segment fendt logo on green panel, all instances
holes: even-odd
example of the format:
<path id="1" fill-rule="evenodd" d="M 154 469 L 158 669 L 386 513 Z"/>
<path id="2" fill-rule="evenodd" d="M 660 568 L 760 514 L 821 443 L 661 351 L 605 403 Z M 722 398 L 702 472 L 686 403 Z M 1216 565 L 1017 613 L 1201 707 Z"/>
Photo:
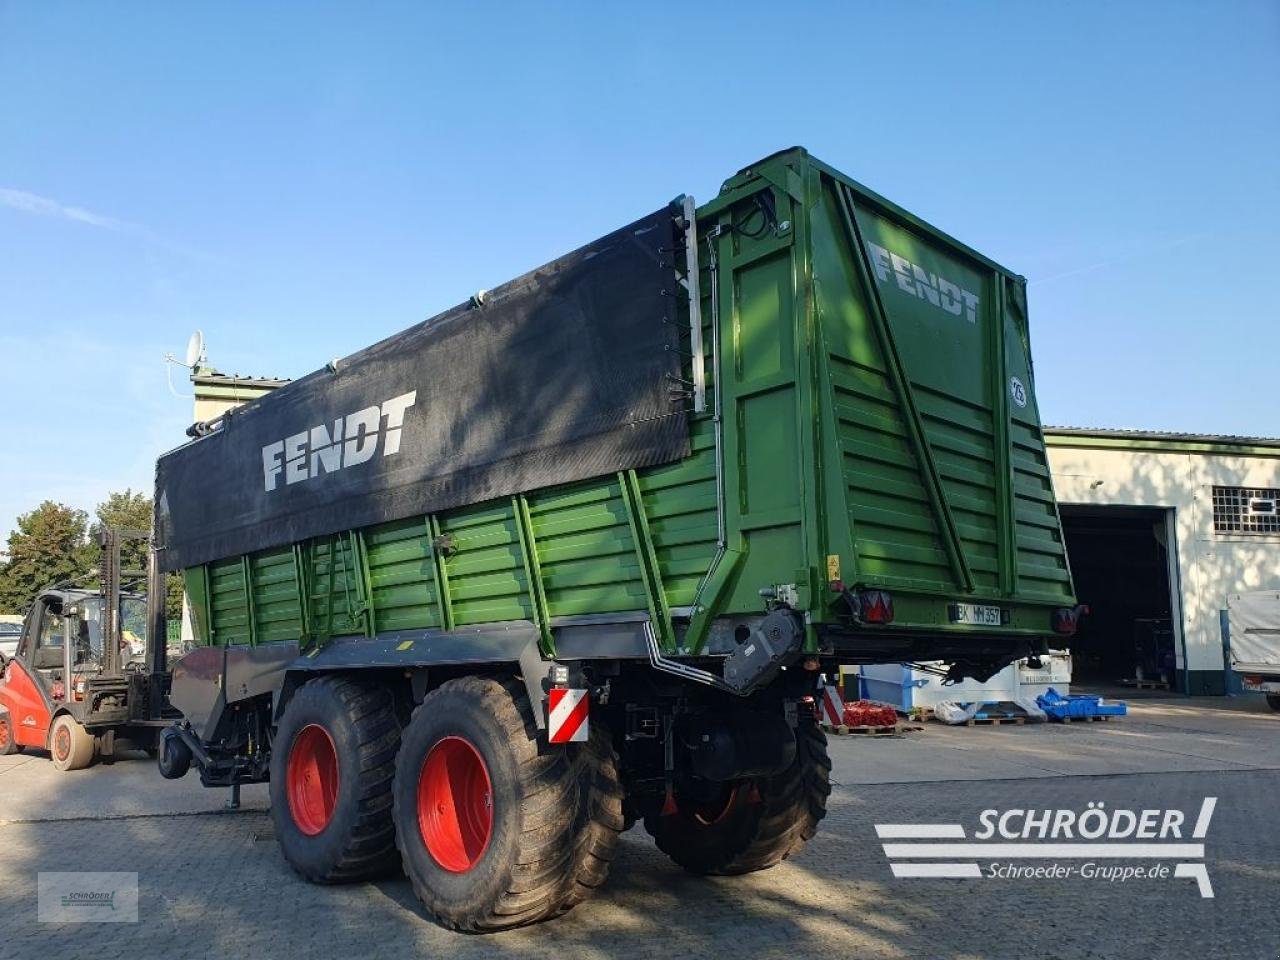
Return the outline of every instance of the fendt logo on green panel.
<path id="1" fill-rule="evenodd" d="M 868 240 L 866 244 L 871 262 L 879 282 L 887 282 L 892 277 L 901 291 L 921 299 L 953 316 L 959 317 L 963 315 L 968 322 L 976 324 L 979 299 L 977 295 L 944 277 L 928 271 L 904 257 Z"/>

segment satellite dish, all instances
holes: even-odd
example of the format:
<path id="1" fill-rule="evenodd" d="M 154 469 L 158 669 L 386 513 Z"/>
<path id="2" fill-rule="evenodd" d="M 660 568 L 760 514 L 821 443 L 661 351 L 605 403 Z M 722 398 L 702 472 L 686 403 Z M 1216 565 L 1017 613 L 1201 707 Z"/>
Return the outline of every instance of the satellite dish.
<path id="1" fill-rule="evenodd" d="M 186 349 L 185 360 L 186 366 L 193 368 L 205 362 L 205 345 L 202 331 L 197 329 L 190 337 Z"/>

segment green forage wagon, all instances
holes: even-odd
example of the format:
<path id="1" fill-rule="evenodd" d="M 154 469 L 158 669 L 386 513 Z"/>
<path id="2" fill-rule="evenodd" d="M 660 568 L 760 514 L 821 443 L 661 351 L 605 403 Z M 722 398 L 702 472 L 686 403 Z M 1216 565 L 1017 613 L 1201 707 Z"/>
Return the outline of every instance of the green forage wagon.
<path id="1" fill-rule="evenodd" d="M 952 677 L 984 677 L 1074 631 L 1077 612 L 1035 399 L 1024 280 L 796 148 L 767 157 L 732 176 L 708 204 L 684 197 L 600 240 L 229 413 L 157 463 L 156 551 L 161 568 L 183 572 L 198 648 L 173 665 L 171 702 L 183 716 L 162 735 L 161 772 L 180 777 L 194 762 L 208 787 L 268 781 L 282 853 L 304 878 L 326 884 L 403 868 L 428 911 L 450 928 L 493 931 L 560 915 L 603 884 L 620 833 L 638 820 L 672 859 L 697 874 L 741 874 L 773 866 L 812 840 L 825 811 L 831 769 L 819 713 L 832 707 L 830 681 L 839 663 L 947 661 Z"/>

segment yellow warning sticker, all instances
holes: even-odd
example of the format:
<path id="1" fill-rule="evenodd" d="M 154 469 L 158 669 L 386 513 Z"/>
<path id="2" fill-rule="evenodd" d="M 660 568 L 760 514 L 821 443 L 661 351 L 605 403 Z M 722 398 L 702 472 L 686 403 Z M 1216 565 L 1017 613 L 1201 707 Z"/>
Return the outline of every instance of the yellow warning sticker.
<path id="1" fill-rule="evenodd" d="M 828 582 L 833 582 L 841 579 L 841 565 L 839 555 L 828 555 L 826 559 L 827 575 Z"/>

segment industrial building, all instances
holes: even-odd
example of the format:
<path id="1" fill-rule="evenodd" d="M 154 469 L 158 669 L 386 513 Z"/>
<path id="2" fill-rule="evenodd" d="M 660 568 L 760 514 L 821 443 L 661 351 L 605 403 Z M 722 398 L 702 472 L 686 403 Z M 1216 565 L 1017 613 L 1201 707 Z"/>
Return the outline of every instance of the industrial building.
<path id="1" fill-rule="evenodd" d="M 1078 597 L 1091 608 L 1072 643 L 1074 681 L 1088 683 L 1143 681 L 1167 682 L 1173 690 L 1200 696 L 1231 692 L 1229 641 L 1223 614 L 1232 595 L 1280 588 L 1280 440 L 1100 429 L 1046 428 L 1045 437 Z"/>
<path id="2" fill-rule="evenodd" d="M 200 363 L 193 368 L 190 378 L 193 385 L 194 405 L 193 415 L 195 422 L 206 422 L 221 416 L 229 410 L 254 400 L 289 382 L 285 379 L 262 377 L 248 377 L 235 374 L 224 374 Z"/>

